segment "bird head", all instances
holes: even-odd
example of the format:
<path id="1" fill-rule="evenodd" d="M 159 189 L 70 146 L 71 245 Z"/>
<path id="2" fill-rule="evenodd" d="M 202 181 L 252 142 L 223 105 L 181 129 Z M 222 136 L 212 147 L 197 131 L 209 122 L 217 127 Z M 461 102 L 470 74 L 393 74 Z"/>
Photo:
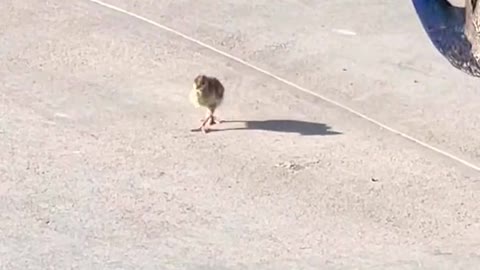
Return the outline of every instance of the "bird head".
<path id="1" fill-rule="evenodd" d="M 202 89 L 206 84 L 207 82 L 207 77 L 205 75 L 201 74 L 197 76 L 196 76 L 194 80 L 194 88 L 198 90 Z"/>

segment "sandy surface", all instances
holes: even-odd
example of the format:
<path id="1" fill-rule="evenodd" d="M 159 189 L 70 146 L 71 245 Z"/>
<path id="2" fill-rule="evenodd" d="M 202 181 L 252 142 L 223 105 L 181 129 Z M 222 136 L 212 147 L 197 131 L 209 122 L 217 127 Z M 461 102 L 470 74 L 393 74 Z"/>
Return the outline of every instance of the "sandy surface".
<path id="1" fill-rule="evenodd" d="M 86 0 L 1 1 L 0 39 L 0 269 L 356 269 L 477 269 L 480 264 L 480 172 L 382 128 L 358 116 L 167 31 Z M 480 167 L 480 98 L 479 81 L 455 69 L 434 49 L 409 1 L 259 1 L 149 1 L 108 0 L 112 4 L 176 29 L 331 99 L 468 162 Z M 197 126 L 204 113 L 190 105 L 187 98 L 194 76 L 201 72 L 219 77 L 226 86 L 226 100 L 218 115 L 228 121 L 206 136 L 188 131 Z"/>

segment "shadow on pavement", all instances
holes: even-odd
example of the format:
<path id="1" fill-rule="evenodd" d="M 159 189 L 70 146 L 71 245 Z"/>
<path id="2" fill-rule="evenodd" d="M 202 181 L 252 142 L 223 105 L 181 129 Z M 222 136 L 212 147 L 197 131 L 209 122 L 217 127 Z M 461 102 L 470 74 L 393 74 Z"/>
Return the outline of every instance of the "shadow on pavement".
<path id="1" fill-rule="evenodd" d="M 309 136 L 319 135 L 323 136 L 328 135 L 338 135 L 342 133 L 331 130 L 331 127 L 325 124 L 321 123 L 310 122 L 293 120 L 276 120 L 254 121 L 244 121 L 237 120 L 233 121 L 223 121 L 218 127 L 218 129 L 212 127 L 211 132 L 225 131 L 240 130 L 260 130 L 277 132 L 294 133 L 299 133 L 300 135 Z M 222 126 L 229 123 L 244 123 L 246 127 L 230 128 L 219 128 Z"/>
<path id="2" fill-rule="evenodd" d="M 446 0 L 412 0 L 414 7 L 423 27 L 433 44 L 442 55 L 456 68 L 472 76 L 480 77 L 480 66 L 471 53 L 471 45 L 464 34 L 465 9 L 453 6 Z"/>

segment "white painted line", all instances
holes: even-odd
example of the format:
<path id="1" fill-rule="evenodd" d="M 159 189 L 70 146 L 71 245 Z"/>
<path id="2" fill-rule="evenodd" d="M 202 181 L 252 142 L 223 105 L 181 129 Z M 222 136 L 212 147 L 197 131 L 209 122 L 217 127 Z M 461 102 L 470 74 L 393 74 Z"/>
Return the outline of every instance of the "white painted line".
<path id="1" fill-rule="evenodd" d="M 70 117 L 70 116 L 64 113 L 58 112 L 53 115 L 56 117 L 69 119 Z"/>
<path id="2" fill-rule="evenodd" d="M 259 72 L 269 76 L 296 89 L 321 99 L 331 104 L 341 108 L 361 118 L 381 127 L 382 128 L 396 134 L 433 151 L 452 159 L 474 170 L 480 171 L 480 167 L 463 159 L 438 148 L 404 133 L 386 125 L 338 102 L 296 84 L 280 77 L 272 73 L 247 62 L 239 58 L 196 39 L 178 31 L 154 21 L 110 4 L 97 0 L 86 0 L 102 6 L 133 17 L 157 27 L 165 31 L 169 32 L 199 45 L 251 68 Z"/>
<path id="3" fill-rule="evenodd" d="M 332 31 L 343 35 L 348 35 L 353 36 L 358 35 L 354 32 L 349 30 L 343 29 L 332 29 Z"/>
<path id="4" fill-rule="evenodd" d="M 48 120 L 43 120 L 42 122 L 49 125 L 56 125 L 56 122 Z"/>

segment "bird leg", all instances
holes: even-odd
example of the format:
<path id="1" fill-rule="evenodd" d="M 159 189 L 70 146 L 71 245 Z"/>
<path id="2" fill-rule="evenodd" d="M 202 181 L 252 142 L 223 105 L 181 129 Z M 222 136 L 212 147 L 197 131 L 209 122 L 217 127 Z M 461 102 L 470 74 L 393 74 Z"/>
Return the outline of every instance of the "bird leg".
<path id="1" fill-rule="evenodd" d="M 209 109 L 208 111 L 207 109 L 205 117 L 200 120 L 200 122 L 204 122 L 211 117 L 211 113 Z M 211 118 L 210 121 L 211 123 Z"/>
<path id="2" fill-rule="evenodd" d="M 211 118 L 211 122 L 210 122 L 212 125 L 217 124 L 219 124 L 223 122 L 223 121 L 216 116 L 212 115 Z"/>
<path id="3" fill-rule="evenodd" d="M 207 126 L 210 126 L 210 122 L 213 120 L 210 120 L 214 117 L 211 115 L 207 117 L 203 120 L 202 124 L 199 129 L 204 133 L 206 133 L 208 131 L 208 127 L 206 127 L 207 122 L 209 125 Z"/>
<path id="4" fill-rule="evenodd" d="M 210 120 L 209 125 L 213 125 L 222 123 L 223 121 L 216 116 L 214 115 L 215 109 L 208 109 L 206 114 L 205 118 L 204 118 L 200 120 L 202 122 L 207 121 L 208 118 Z"/>
<path id="5" fill-rule="evenodd" d="M 209 108 L 208 107 L 207 112 L 205 118 L 200 120 L 202 123 L 199 129 L 204 133 L 208 132 L 209 126 L 217 124 L 219 124 L 223 121 L 221 120 L 215 116 L 214 115 L 215 109 Z"/>
<path id="6" fill-rule="evenodd" d="M 208 122 L 208 126 L 213 125 L 212 124 L 213 121 L 214 123 L 213 116 L 213 110 L 209 109 L 208 108 L 205 118 L 201 120 L 202 122 L 202 123 L 199 129 L 205 134 L 208 130 L 208 127 L 206 127 L 206 126 Z"/>
<path id="7" fill-rule="evenodd" d="M 201 119 L 200 122 L 203 122 L 207 120 L 207 118 L 210 120 L 209 123 L 209 125 L 213 125 L 222 123 L 223 121 L 216 116 L 212 115 L 213 116 L 208 116 L 205 118 Z"/>

